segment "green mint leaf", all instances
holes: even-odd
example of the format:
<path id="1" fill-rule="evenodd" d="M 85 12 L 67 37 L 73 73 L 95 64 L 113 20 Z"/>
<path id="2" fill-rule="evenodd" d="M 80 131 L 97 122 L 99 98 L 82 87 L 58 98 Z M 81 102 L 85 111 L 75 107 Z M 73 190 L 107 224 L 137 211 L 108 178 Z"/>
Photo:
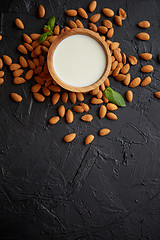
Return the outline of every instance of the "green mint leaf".
<path id="1" fill-rule="evenodd" d="M 117 105 L 118 106 L 123 107 L 127 106 L 126 105 L 124 98 L 120 95 L 122 94 L 120 94 L 112 89 L 113 88 L 108 87 L 104 92 L 107 99 L 111 102 Z"/>
<path id="2" fill-rule="evenodd" d="M 40 43 L 46 40 L 47 37 L 52 34 L 51 32 L 47 32 L 42 34 L 41 35 L 38 40 L 39 42 Z"/>
<path id="3" fill-rule="evenodd" d="M 50 29 L 53 30 L 54 29 L 55 21 L 55 17 L 53 15 L 48 21 L 47 23 L 49 27 L 50 25 Z"/>

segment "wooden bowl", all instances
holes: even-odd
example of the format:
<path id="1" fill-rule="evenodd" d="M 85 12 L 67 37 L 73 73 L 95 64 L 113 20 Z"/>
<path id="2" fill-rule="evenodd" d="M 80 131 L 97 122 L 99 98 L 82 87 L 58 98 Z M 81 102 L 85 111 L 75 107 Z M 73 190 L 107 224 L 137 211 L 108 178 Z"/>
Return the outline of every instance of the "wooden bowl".
<path id="1" fill-rule="evenodd" d="M 90 30 L 82 28 L 73 28 L 75 29 L 68 30 L 65 32 L 56 37 L 54 42 L 51 45 L 48 52 L 47 61 L 48 68 L 50 73 L 52 77 L 57 83 L 59 85 L 65 89 L 66 89 L 73 92 L 87 92 L 92 90 L 99 86 L 105 81 L 109 74 L 111 67 L 112 60 L 111 58 L 111 54 L 108 46 L 106 42 L 96 33 Z M 54 52 L 59 43 L 66 38 L 73 35 L 75 35 L 78 34 L 86 35 L 93 38 L 94 39 L 103 47 L 106 57 L 106 66 L 105 70 L 103 74 L 97 81 L 90 85 L 83 87 L 75 87 L 67 84 L 60 79 L 56 73 L 54 67 L 53 62 L 53 58 Z"/>

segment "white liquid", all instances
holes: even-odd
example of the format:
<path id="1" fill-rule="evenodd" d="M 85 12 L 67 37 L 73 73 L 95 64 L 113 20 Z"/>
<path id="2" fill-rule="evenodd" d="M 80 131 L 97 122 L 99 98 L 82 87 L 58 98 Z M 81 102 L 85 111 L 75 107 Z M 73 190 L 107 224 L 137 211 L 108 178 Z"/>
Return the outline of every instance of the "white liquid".
<path id="1" fill-rule="evenodd" d="M 53 62 L 55 71 L 58 76 L 62 81 L 71 86 L 79 87 L 83 87 L 88 86 L 96 82 L 103 74 L 106 67 L 106 58 L 104 50 L 98 42 L 92 38 L 85 35 L 73 35 L 63 40 L 56 48 L 53 57 Z"/>

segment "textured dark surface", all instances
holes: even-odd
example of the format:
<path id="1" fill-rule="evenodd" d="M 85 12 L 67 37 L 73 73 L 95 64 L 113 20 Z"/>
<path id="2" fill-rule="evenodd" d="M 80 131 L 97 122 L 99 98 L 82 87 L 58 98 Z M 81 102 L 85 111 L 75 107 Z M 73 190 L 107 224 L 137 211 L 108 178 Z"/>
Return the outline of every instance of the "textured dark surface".
<path id="1" fill-rule="evenodd" d="M 138 58 L 138 54 L 145 51 L 154 54 L 151 62 L 156 70 L 152 74 L 152 83 L 145 88 L 139 87 L 133 89 L 134 95 L 134 101 L 125 108 L 117 110 L 119 120 L 114 122 L 107 119 L 100 120 L 97 114 L 99 106 L 92 106 L 90 111 L 94 116 L 93 122 L 87 124 L 80 121 L 80 115 L 75 114 L 75 121 L 70 125 L 65 123 L 63 118 L 55 127 L 47 124 L 48 119 L 57 113 L 57 107 L 52 106 L 49 98 L 42 104 L 33 101 L 30 89 L 34 82 L 30 81 L 21 86 L 15 86 L 11 83 L 13 78 L 5 65 L 5 82 L 0 88 L 0 239 L 15 240 L 48 240 L 52 239 L 87 240 L 93 239 L 116 240 L 160 240 L 160 234 L 160 101 L 154 97 L 153 92 L 160 90 L 160 66 L 157 62 L 157 55 L 160 50 L 160 17 L 159 13 L 160 1 L 146 0 L 129 1 L 125 0 L 120 1 L 116 0 L 110 1 L 98 1 L 97 13 L 104 7 L 111 7 L 116 13 L 119 7 L 125 8 L 128 15 L 121 28 L 115 26 L 115 34 L 112 40 L 120 42 L 122 50 L 128 55 L 132 54 Z M 87 8 L 90 1 L 86 0 L 73 1 L 69 0 L 58 1 L 12 1 L 8 12 L 3 13 L 3 39 L 0 43 L 0 55 L 7 53 L 16 63 L 19 55 L 15 48 L 21 42 L 22 32 L 30 33 L 41 31 L 43 25 L 50 16 L 55 15 L 58 23 L 63 26 L 67 19 L 64 14 L 65 9 L 82 7 Z M 139 20 L 150 20 L 151 28 L 147 30 L 152 38 L 147 42 L 141 42 L 134 37 L 141 30 L 136 25 Z M 145 65 L 145 61 L 139 59 L 137 66 L 133 66 L 130 71 L 133 77 L 139 76 L 143 79 L 145 75 L 140 72 L 140 67 Z M 36 9 L 40 2 L 46 7 L 46 14 L 45 19 L 39 20 L 36 16 Z M 110 78 L 112 87 L 123 95 L 129 88 Z M 63 136 L 73 131 L 77 132 L 77 138 L 70 144 L 66 144 L 62 141 Z M 12 102 L 9 97 L 10 92 L 19 92 L 23 97 L 23 102 L 19 104 Z M 24 31 L 16 29 L 13 22 L 16 17 L 20 17 L 26 26 Z M 84 146 L 84 138 L 90 133 L 95 135 L 95 140 L 90 146 Z M 103 138 L 98 136 L 98 130 L 103 127 L 111 128 L 111 133 Z M 4 6 L 2 10 L 6 10 L 9 1 L 5 1 Z M 67 103 L 66 108 L 72 107 L 71 103 Z M 90 96 L 86 96 L 86 102 L 89 102 Z M 58 106 L 63 103 L 59 102 Z"/>

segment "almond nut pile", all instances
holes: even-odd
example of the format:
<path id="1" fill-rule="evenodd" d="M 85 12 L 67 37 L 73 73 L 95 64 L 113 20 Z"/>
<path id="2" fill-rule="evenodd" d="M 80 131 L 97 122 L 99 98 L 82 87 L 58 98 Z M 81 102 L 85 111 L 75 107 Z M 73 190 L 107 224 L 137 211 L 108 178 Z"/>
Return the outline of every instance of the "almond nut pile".
<path id="1" fill-rule="evenodd" d="M 68 92 L 61 88 L 52 78 L 49 73 L 46 60 L 49 47 L 54 41 L 58 35 L 73 28 L 84 28 L 81 19 L 89 19 L 88 28 L 101 36 L 104 41 L 108 44 L 112 58 L 112 66 L 109 75 L 114 77 L 118 81 L 122 82 L 126 86 L 133 88 L 140 86 L 144 87 L 151 83 L 151 77 L 149 76 L 142 80 L 138 76 L 131 80 L 131 76 L 129 72 L 131 67 L 137 64 L 138 61 L 136 57 L 131 55 L 127 57 L 125 53 L 121 51 L 119 42 L 113 42 L 109 39 L 114 36 L 113 18 L 115 24 L 120 27 L 124 24 L 123 23 L 127 16 L 126 12 L 121 7 L 118 11 L 117 16 L 112 9 L 106 8 L 102 8 L 102 13 L 93 13 L 98 5 L 96 1 L 92 1 L 89 6 L 87 12 L 84 8 L 70 9 L 65 12 L 70 19 L 67 24 L 68 25 L 62 28 L 58 25 L 54 26 L 53 34 L 49 35 L 45 40 L 39 43 L 39 37 L 42 36 L 38 33 L 32 33 L 29 35 L 23 32 L 23 42 L 17 48 L 20 54 L 19 61 L 18 63 L 13 63 L 12 58 L 7 55 L 3 55 L 0 59 L 0 85 L 4 84 L 4 78 L 3 63 L 5 63 L 13 74 L 13 84 L 23 84 L 32 79 L 35 83 L 31 89 L 34 99 L 39 102 L 44 102 L 47 96 L 51 96 L 52 105 L 56 105 L 60 99 L 63 103 L 58 109 L 58 115 L 49 119 L 49 124 L 56 124 L 61 118 L 65 117 L 68 124 L 71 124 L 74 120 L 74 112 L 82 114 L 81 119 L 82 121 L 89 122 L 93 121 L 93 117 L 89 112 L 89 105 L 84 102 L 84 98 L 85 94 L 81 93 Z M 118 120 L 117 115 L 112 111 L 115 111 L 119 108 L 113 103 L 109 102 L 104 93 L 105 89 L 111 85 L 108 77 L 99 87 L 98 87 L 89 92 L 92 97 L 90 101 L 91 104 L 101 105 L 99 109 L 99 118 L 102 119 L 105 117 L 112 120 Z M 150 39 L 148 32 L 139 32 L 136 36 L 139 40 L 146 41 Z M 152 65 L 146 63 L 140 70 L 144 73 L 149 74 L 154 70 Z M 72 133 L 64 136 L 64 141 L 68 143 L 74 140 L 76 136 L 76 133 Z M 145 61 L 148 61 L 153 58 L 151 53 L 142 53 L 138 56 Z M 38 18 L 42 19 L 45 15 L 45 8 L 41 4 L 38 8 Z M 18 103 L 24 99 L 17 93 L 11 93 L 12 100 Z M 18 17 L 15 21 L 16 27 L 21 30 L 26 29 L 23 23 Z M 137 24 L 141 28 L 146 29 L 150 27 L 150 23 L 147 21 L 142 21 Z M 84 143 L 87 145 L 91 143 L 94 139 L 94 135 L 91 134 L 85 137 Z M 132 102 L 133 98 L 133 92 L 129 89 L 125 95 L 128 102 Z M 99 130 L 99 136 L 104 136 L 110 133 L 110 129 L 104 128 Z M 65 106 L 69 98 L 73 105 L 72 109 L 67 109 Z M 102 21 L 102 25 L 96 26 L 101 17 L 102 14 L 107 18 Z M 154 93 L 155 97 L 160 98 L 160 91 Z M 46 26 L 43 28 L 44 34 L 49 31 Z M 94 14 L 88 18 L 88 13 L 92 13 Z M 2 36 L 0 34 L 0 40 L 2 40 Z M 75 18 L 80 17 L 80 19 L 75 19 Z"/>

